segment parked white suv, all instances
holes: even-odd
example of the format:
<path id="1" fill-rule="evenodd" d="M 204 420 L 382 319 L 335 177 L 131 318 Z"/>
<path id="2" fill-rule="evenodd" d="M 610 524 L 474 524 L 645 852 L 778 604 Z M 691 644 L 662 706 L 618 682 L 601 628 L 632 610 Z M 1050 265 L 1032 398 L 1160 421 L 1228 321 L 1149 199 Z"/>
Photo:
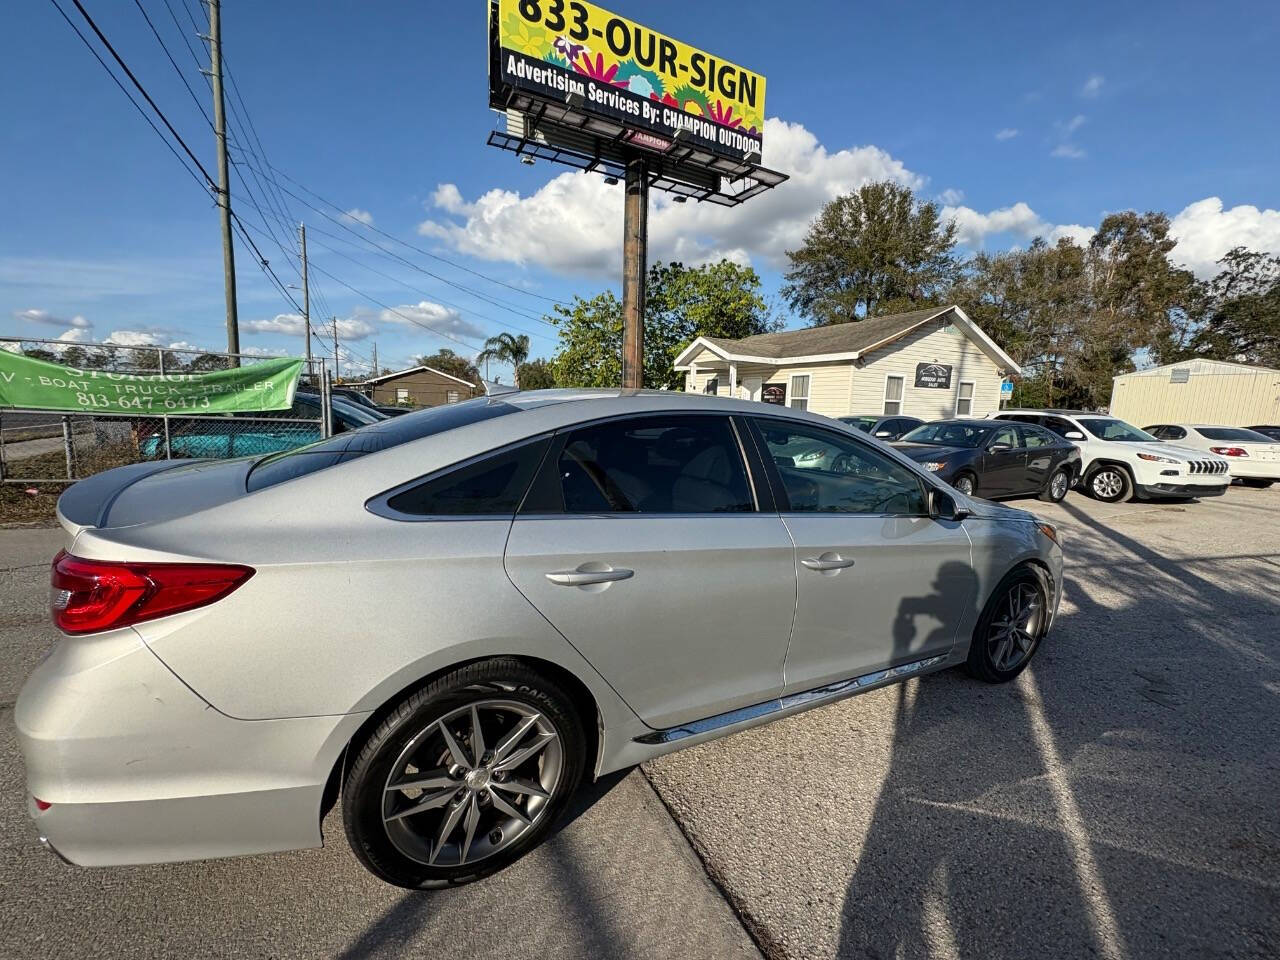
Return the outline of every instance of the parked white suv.
<path id="1" fill-rule="evenodd" d="M 1125 422 L 1106 415 L 1064 410 L 1001 410 L 994 418 L 1038 424 L 1074 443 L 1081 451 L 1080 485 L 1092 496 L 1105 502 L 1116 502 L 1129 498 L 1184 498 L 1218 496 L 1225 492 L 1231 481 L 1229 459 L 1213 453 L 1164 442 Z"/>

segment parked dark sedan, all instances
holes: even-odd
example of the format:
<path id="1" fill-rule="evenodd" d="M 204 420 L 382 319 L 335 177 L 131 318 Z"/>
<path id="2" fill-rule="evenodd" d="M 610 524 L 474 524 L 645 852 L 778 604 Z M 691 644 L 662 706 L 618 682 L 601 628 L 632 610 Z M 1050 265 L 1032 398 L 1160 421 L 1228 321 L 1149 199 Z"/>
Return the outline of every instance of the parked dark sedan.
<path id="1" fill-rule="evenodd" d="M 1080 453 L 1074 444 L 1039 426 L 1005 421 L 956 419 L 932 422 L 913 430 L 893 445 L 963 493 L 991 499 L 1034 495 L 1051 502 L 1061 501 L 1077 478 L 1080 468 Z"/>
<path id="2" fill-rule="evenodd" d="M 333 387 L 332 392 L 335 397 L 339 397 L 352 404 L 372 410 L 387 416 L 399 416 L 411 412 L 413 408 L 378 404 L 362 393 L 354 389 L 343 387 Z"/>
<path id="3" fill-rule="evenodd" d="M 879 439 L 888 442 L 896 441 L 925 422 L 919 418 L 907 416 L 851 415 L 837 418 L 842 422 Z"/>

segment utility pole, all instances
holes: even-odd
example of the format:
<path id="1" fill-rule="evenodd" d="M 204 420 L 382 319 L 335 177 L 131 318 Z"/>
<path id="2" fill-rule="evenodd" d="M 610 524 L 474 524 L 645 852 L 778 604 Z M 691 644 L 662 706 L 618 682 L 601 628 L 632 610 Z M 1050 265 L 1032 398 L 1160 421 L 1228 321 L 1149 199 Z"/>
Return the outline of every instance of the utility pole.
<path id="1" fill-rule="evenodd" d="M 376 377 L 379 375 L 378 364 L 377 345 L 375 340 L 372 345 L 372 367 L 373 367 L 371 376 Z"/>
<path id="2" fill-rule="evenodd" d="M 340 361 L 339 354 L 338 325 L 336 316 L 332 317 L 333 331 L 333 343 L 335 367 L 335 371 L 334 376 L 335 380 L 340 379 L 340 370 L 339 365 Z"/>
<path id="3" fill-rule="evenodd" d="M 214 122 L 217 150 L 218 184 L 217 197 L 221 220 L 224 262 L 224 282 L 228 352 L 235 355 L 240 353 L 234 255 L 229 185 L 229 173 L 225 121 L 225 110 L 222 71 L 220 8 L 220 0 L 207 0 L 209 7 L 209 17 L 212 91 L 214 100 Z M 236 357 L 233 362 L 238 366 L 240 361 Z"/>
<path id="4" fill-rule="evenodd" d="M 646 289 L 648 188 L 647 163 L 643 157 L 634 157 L 627 162 L 625 178 L 623 268 L 623 302 L 622 385 L 623 389 L 640 389 L 643 384 L 643 324 L 645 311 Z"/>
<path id="5" fill-rule="evenodd" d="M 307 253 L 305 223 L 299 223 L 299 230 L 301 273 L 303 301 L 303 310 L 305 346 L 305 357 L 308 362 L 307 367 L 310 374 L 310 363 L 312 359 L 311 334 Z"/>

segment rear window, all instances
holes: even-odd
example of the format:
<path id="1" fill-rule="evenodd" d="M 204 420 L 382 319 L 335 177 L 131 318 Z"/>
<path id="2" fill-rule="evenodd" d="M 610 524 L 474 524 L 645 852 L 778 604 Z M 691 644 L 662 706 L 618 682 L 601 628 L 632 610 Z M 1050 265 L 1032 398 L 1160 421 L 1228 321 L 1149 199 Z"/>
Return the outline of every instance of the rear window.
<path id="1" fill-rule="evenodd" d="M 1253 430 L 1245 428 L 1225 428 L 1203 427 L 1194 429 L 1207 439 L 1218 441 L 1257 442 L 1269 443 L 1273 441 L 1268 436 Z"/>
<path id="2" fill-rule="evenodd" d="M 251 492 L 316 472 L 336 464 L 471 424 L 518 412 L 519 408 L 508 403 L 486 398 L 477 399 L 431 408 L 373 423 L 353 432 L 340 434 L 318 442 L 264 458 L 255 465 L 247 479 L 247 490 Z"/>

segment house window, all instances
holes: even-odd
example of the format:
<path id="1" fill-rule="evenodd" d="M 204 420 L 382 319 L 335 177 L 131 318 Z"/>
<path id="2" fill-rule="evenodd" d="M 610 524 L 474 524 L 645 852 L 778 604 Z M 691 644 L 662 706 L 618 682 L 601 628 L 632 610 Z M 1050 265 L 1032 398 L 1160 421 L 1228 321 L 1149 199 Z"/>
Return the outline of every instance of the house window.
<path id="1" fill-rule="evenodd" d="M 793 375 L 790 379 L 788 406 L 795 409 L 807 410 L 808 406 L 810 390 L 810 375 Z"/>
<path id="2" fill-rule="evenodd" d="M 718 377 L 712 377 L 707 381 L 703 392 L 709 395 L 716 395 L 718 392 Z"/>
<path id="3" fill-rule="evenodd" d="M 956 416 L 961 417 L 966 417 L 972 415 L 973 397 L 975 385 L 974 381 L 960 381 L 959 383 L 956 408 Z"/>
<path id="4" fill-rule="evenodd" d="M 459 391 L 455 390 L 449 390 L 447 393 L 447 403 L 456 403 L 459 401 L 460 397 Z"/>
<path id="5" fill-rule="evenodd" d="M 395 399 L 397 404 L 406 404 L 410 402 L 410 397 L 408 388 L 400 387 L 395 388 Z"/>
<path id="6" fill-rule="evenodd" d="M 886 381 L 883 415 L 888 416 L 898 416 L 902 411 L 902 405 L 904 385 L 904 376 L 887 376 Z"/>

